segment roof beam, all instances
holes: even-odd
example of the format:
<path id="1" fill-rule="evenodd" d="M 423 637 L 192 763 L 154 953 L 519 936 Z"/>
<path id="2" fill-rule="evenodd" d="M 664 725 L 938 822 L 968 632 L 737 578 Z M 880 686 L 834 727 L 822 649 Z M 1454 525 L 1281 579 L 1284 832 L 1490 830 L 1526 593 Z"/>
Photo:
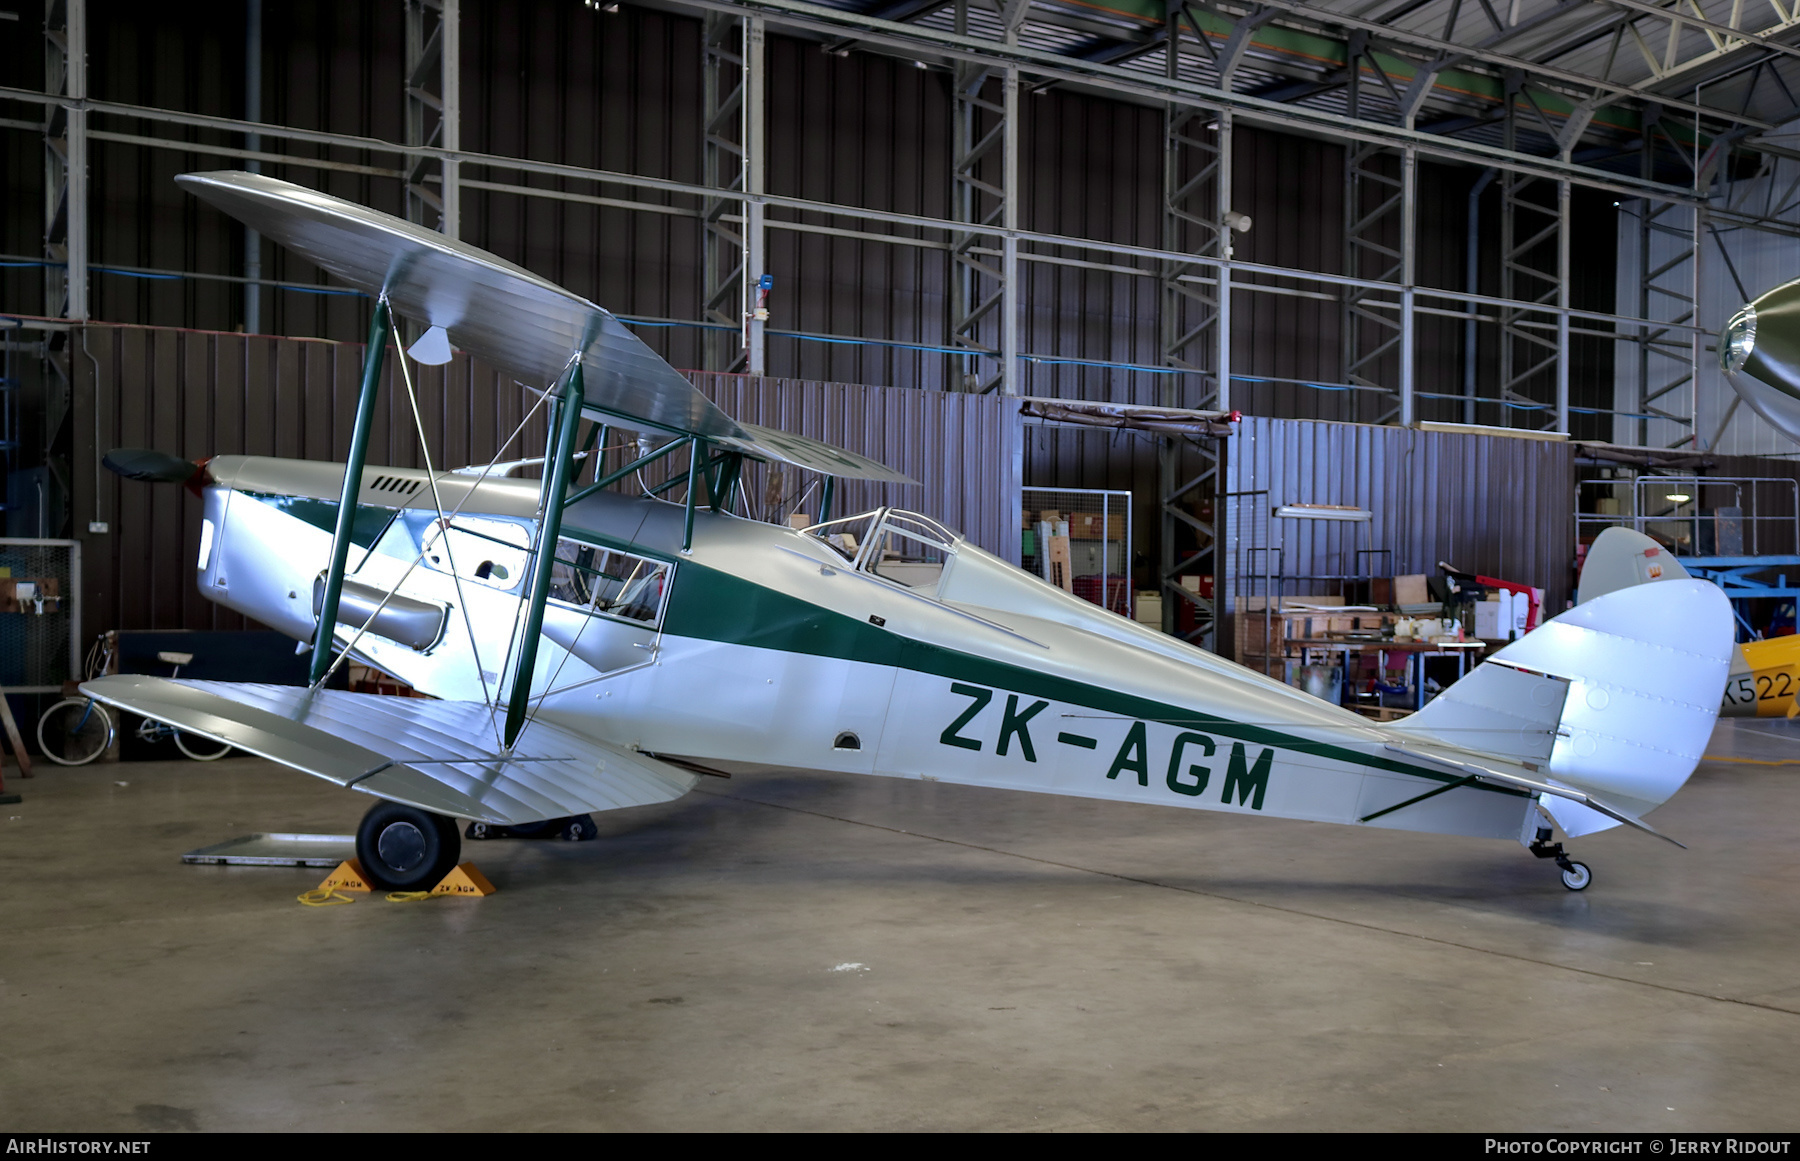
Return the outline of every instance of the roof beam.
<path id="1" fill-rule="evenodd" d="M 1007 44 L 919 25 L 898 25 L 798 0 L 674 0 L 679 8 L 762 14 L 776 26 L 826 37 L 853 33 L 859 40 L 910 57 L 1018 68 L 1025 76 L 1068 83 L 1141 100 L 1176 103 L 1200 109 L 1231 111 L 1248 121 L 1296 132 L 1318 133 L 1390 147 L 1413 146 L 1421 155 L 1559 180 L 1689 205 L 1696 201 L 1690 188 L 1573 164 L 1554 156 L 1536 156 L 1475 141 L 1451 139 L 1405 128 L 1386 120 L 1352 118 L 1332 111 L 1268 102 L 1203 83 L 1080 61 L 1063 53 L 1019 44 Z M 1295 0 L 1269 0 L 1271 7 L 1311 9 Z M 1663 98 L 1665 106 L 1684 107 L 1686 103 Z M 1582 88 L 1581 100 L 1594 96 L 1591 86 Z M 1758 128 L 1767 127 L 1758 119 L 1744 119 Z M 1607 97 L 1625 86 L 1607 86 Z"/>
<path id="2" fill-rule="evenodd" d="M 1481 47 L 1465 45 L 1430 34 L 1397 28 L 1296 0 L 1256 0 L 1261 4 L 1327 27 L 1366 32 L 1389 45 L 1399 44 L 1428 51 L 1435 56 L 1461 56 L 1506 70 L 1518 69 L 1541 81 L 1554 81 L 1570 87 L 1578 103 L 1603 94 L 1614 100 L 1628 97 L 1661 103 L 1669 107 L 1759 129 L 1771 127 L 1762 120 L 1698 104 L 1635 85 L 1597 79 L 1593 76 Z M 1501 24 L 1493 39 L 1498 43 L 1516 31 Z"/>
<path id="3" fill-rule="evenodd" d="M 952 0 L 898 0 L 868 14 L 871 18 L 899 23 L 908 23 L 928 16 L 949 4 Z M 823 51 L 841 55 L 857 43 L 857 38 L 847 37 L 829 42 L 823 46 Z"/>

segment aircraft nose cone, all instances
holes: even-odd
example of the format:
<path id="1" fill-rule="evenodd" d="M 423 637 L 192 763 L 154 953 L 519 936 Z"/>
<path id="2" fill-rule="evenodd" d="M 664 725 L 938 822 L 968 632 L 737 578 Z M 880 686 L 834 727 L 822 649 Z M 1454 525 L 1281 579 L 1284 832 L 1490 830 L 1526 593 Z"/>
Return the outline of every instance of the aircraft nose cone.
<path id="1" fill-rule="evenodd" d="M 1752 409 L 1789 438 L 1800 442 L 1800 279 L 1772 289 L 1738 310 L 1719 334 L 1718 351 L 1721 367 L 1733 388 Z"/>

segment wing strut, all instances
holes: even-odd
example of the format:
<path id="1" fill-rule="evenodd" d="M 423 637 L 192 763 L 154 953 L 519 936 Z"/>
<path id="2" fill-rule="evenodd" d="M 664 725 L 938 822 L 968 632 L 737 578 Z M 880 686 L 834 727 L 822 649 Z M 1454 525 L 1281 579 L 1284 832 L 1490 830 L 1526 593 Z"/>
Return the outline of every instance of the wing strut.
<path id="1" fill-rule="evenodd" d="M 371 319 L 359 397 L 334 533 L 331 557 L 319 617 L 315 625 L 309 684 L 316 686 L 327 676 L 361 486 L 385 350 L 392 331 L 392 318 L 385 295 L 377 298 Z"/>
<path id="2" fill-rule="evenodd" d="M 573 359 L 564 377 L 562 395 L 554 420 L 554 448 L 546 465 L 540 492 L 541 518 L 531 577 L 525 626 L 516 649 L 503 738 L 504 747 L 511 750 L 526 721 L 537 654 L 552 575 L 568 485 L 574 473 L 577 432 L 581 423 L 584 391 L 582 364 L 579 357 Z"/>

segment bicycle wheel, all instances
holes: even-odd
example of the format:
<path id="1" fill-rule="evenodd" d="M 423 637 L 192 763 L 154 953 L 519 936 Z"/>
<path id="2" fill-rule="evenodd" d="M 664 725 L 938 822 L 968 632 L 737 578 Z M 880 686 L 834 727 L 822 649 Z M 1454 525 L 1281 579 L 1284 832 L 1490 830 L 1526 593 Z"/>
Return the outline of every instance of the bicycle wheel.
<path id="1" fill-rule="evenodd" d="M 177 729 L 173 731 L 176 746 L 191 759 L 198 761 L 212 761 L 223 757 L 231 751 L 232 747 L 228 744 L 216 742 L 201 735 L 188 733 Z"/>
<path id="2" fill-rule="evenodd" d="M 115 737 L 115 726 L 109 713 L 98 703 L 86 698 L 68 698 L 53 704 L 39 719 L 37 734 L 43 755 L 53 762 L 67 766 L 75 766 L 90 763 L 109 748 Z"/>

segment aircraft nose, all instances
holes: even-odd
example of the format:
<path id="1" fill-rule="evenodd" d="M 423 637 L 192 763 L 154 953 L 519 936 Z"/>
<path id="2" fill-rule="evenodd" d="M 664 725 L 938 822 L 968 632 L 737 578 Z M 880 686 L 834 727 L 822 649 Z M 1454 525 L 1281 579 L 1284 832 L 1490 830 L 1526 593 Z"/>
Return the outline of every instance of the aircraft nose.
<path id="1" fill-rule="evenodd" d="M 1735 312 L 1717 337 L 1720 365 L 1732 387 L 1753 410 L 1788 437 L 1800 443 L 1800 279 L 1772 289 Z"/>

